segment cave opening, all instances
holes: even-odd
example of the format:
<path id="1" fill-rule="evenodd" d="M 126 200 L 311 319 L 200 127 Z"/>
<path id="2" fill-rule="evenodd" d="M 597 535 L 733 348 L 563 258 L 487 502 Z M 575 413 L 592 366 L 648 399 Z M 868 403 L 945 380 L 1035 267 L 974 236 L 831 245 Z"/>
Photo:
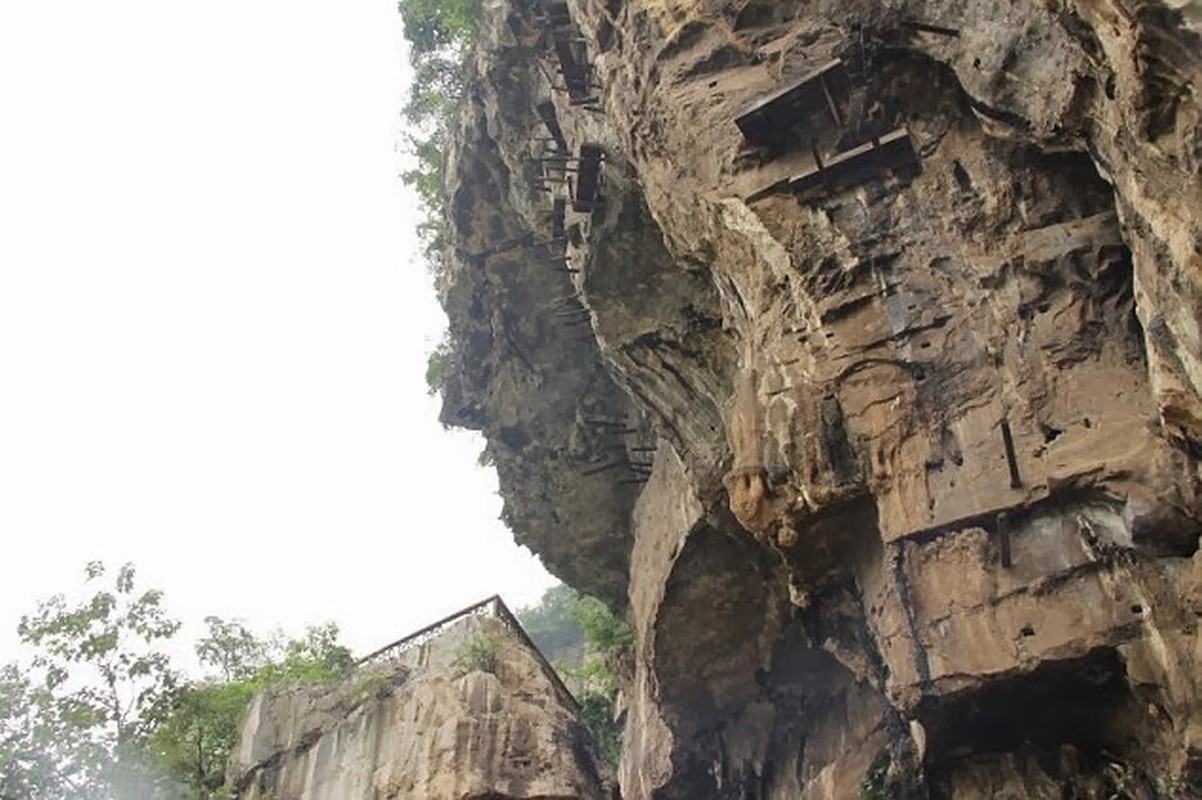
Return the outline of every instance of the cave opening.
<path id="1" fill-rule="evenodd" d="M 1131 691 L 1123 662 L 1114 648 L 1098 648 L 1081 657 L 1045 664 L 1026 674 L 998 679 L 978 689 L 950 697 L 928 700 L 918 714 L 927 734 L 927 751 L 924 768 L 932 789 L 948 785 L 957 771 L 973 761 L 1016 754 L 1031 755 L 1047 775 L 1068 780 L 1063 755 L 1067 750 L 1075 753 L 1074 769 L 1089 773 L 1112 761 L 1137 762 L 1152 733 L 1141 724 L 1148 716 Z"/>

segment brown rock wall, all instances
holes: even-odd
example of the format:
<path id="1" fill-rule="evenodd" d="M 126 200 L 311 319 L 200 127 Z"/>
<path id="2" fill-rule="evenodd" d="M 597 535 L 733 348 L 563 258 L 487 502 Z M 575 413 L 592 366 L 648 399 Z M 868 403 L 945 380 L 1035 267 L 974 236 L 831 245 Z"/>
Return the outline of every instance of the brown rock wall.
<path id="1" fill-rule="evenodd" d="M 1136 0 L 753 2 L 570 0 L 571 29 L 546 32 L 534 2 L 496 3 L 478 61 L 480 76 L 451 168 L 458 223 L 446 294 L 462 372 L 447 397 L 448 419 L 484 429 L 494 447 L 514 533 L 578 588 L 627 601 L 636 632 L 635 669 L 623 696 L 627 735 L 622 784 L 628 797 L 849 797 L 862 790 L 935 797 L 1165 795 L 1200 777 L 1196 733 L 1198 454 L 1202 445 L 1202 336 L 1197 329 L 1202 256 L 1199 101 L 1202 53 L 1195 10 Z M 573 202 L 580 174 L 545 166 L 538 104 L 551 103 L 569 155 L 588 142 L 605 150 L 599 205 L 564 214 L 565 241 L 545 247 L 556 197 Z M 734 120 L 754 103 L 822 68 L 830 79 L 751 146 Z M 591 65 L 595 97 L 574 104 L 559 85 L 547 38 L 570 37 Z M 522 448 L 502 436 L 515 428 L 534 433 Z M 509 320 L 518 349 L 498 337 L 498 320 Z M 572 325 L 555 316 L 556 296 L 572 308 Z M 468 258 L 510 241 L 505 253 Z"/>
<path id="2" fill-rule="evenodd" d="M 404 800 L 601 800 L 612 796 L 588 734 L 576 718 L 576 710 L 562 703 L 536 657 L 497 618 L 469 617 L 396 659 L 361 666 L 345 681 L 336 685 L 311 685 L 261 694 L 253 700 L 229 774 L 237 800 L 342 800 L 364 797 Z M 495 644 L 495 665 L 490 672 L 472 668 L 459 662 L 466 646 L 486 636 Z"/>

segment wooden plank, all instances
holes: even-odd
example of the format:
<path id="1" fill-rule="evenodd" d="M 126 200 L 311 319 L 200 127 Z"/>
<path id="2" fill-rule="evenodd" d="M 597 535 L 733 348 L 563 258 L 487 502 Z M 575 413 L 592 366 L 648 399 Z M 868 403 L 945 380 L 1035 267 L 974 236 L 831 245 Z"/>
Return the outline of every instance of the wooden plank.
<path id="1" fill-rule="evenodd" d="M 566 201 L 562 198 L 556 198 L 553 204 L 553 208 L 551 218 L 551 236 L 552 240 L 560 240 L 564 238 L 566 231 Z"/>
<path id="2" fill-rule="evenodd" d="M 598 195 L 600 187 L 600 172 L 604 154 L 603 150 L 598 144 L 582 144 L 580 149 L 577 178 L 573 200 L 573 207 L 576 212 L 587 213 L 593 211 L 598 205 Z"/>
<path id="3" fill-rule="evenodd" d="M 561 127 L 557 118 L 557 113 L 553 102 L 549 100 L 538 104 L 536 108 L 538 114 L 544 125 L 548 130 L 557 147 L 561 151 L 567 151 L 568 147 Z"/>
<path id="4" fill-rule="evenodd" d="M 548 26 L 555 28 L 572 26 L 573 23 L 567 2 L 552 2 L 546 5 L 546 15 Z"/>
<path id="5" fill-rule="evenodd" d="M 1105 246 L 1122 245 L 1123 241 L 1118 225 L 1117 217 L 1113 211 L 1099 214 L 1028 231 L 1022 234 L 1024 259 L 1029 263 L 1040 263 L 1054 260 L 1064 255 L 1074 252 L 1100 249 Z"/>
<path id="6" fill-rule="evenodd" d="M 758 144 L 775 145 L 799 122 L 808 114 L 825 106 L 835 125 L 843 124 L 838 104 L 850 92 L 850 78 L 841 59 L 833 59 L 792 84 L 754 103 L 734 119 L 746 141 Z"/>
<path id="7" fill-rule="evenodd" d="M 899 128 L 879 138 L 838 154 L 825 161 L 815 154 L 815 163 L 813 167 L 794 176 L 789 180 L 789 188 L 797 192 L 806 192 L 822 186 L 832 190 L 864 182 L 890 171 L 916 164 L 917 158 L 908 130 Z"/>
<path id="8" fill-rule="evenodd" d="M 556 38 L 552 46 L 559 62 L 569 96 L 573 102 L 584 102 L 591 98 L 590 86 L 591 70 L 583 44 L 578 39 Z"/>
<path id="9" fill-rule="evenodd" d="M 915 20 L 903 20 L 902 26 L 913 30 L 956 38 L 960 37 L 960 31 L 956 29 Z"/>

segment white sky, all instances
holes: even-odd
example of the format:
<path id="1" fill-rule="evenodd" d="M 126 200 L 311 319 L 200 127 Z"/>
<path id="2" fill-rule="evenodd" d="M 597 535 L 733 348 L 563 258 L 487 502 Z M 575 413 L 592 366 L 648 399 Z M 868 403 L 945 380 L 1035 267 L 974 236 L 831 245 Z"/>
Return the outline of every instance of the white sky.
<path id="1" fill-rule="evenodd" d="M 0 661 L 13 654 L 16 620 L 43 596 L 80 587 L 85 561 L 136 562 L 142 587 L 158 586 L 194 636 L 204 614 L 244 617 L 261 630 L 334 620 L 357 653 L 369 650 L 498 590 L 514 606 L 532 603 L 553 581 L 498 521 L 495 476 L 474 466 L 483 440 L 442 430 L 424 384 L 425 356 L 445 325 L 413 236 L 416 200 L 397 180 L 399 111 L 406 73 L 394 0 L 70 0 L 11 0 L 0 4 L 0 544 Z"/>

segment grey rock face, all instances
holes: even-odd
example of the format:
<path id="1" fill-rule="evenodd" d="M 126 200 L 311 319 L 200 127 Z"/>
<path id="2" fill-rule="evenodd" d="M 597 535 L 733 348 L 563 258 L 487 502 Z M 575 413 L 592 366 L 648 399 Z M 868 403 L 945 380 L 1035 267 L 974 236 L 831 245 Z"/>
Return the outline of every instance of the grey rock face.
<path id="1" fill-rule="evenodd" d="M 812 2 L 569 1 L 570 24 L 548 33 L 533 3 L 492 3 L 477 62 L 480 81 L 462 118 L 450 175 L 456 231 L 443 288 L 459 365 L 446 395 L 445 419 L 484 430 L 497 461 L 509 524 L 564 580 L 625 607 L 638 637 L 623 699 L 627 734 L 621 781 L 626 798 L 843 798 L 877 790 L 932 797 L 1170 796 L 1202 773 L 1197 680 L 1202 354 L 1198 312 L 1202 277 L 1202 42 L 1192 7 L 1130 0 Z M 580 194 L 585 164 L 559 159 L 602 147 L 600 203 Z M 556 69 L 591 65 L 592 99 L 558 90 Z M 781 102 L 735 124 L 755 103 L 795 86 L 794 102 Z M 548 44 L 570 39 L 569 61 Z"/>
<path id="2" fill-rule="evenodd" d="M 303 687 L 258 695 L 252 704 L 229 775 L 239 800 L 345 800 L 387 798 L 418 800 L 610 799 L 609 785 L 587 733 L 577 721 L 575 708 L 563 701 L 536 656 L 496 617 L 467 617 L 430 640 L 393 658 L 371 661 L 340 685 Z M 460 662 L 467 646 L 483 637 L 494 643 L 495 663 L 487 672 Z"/>

